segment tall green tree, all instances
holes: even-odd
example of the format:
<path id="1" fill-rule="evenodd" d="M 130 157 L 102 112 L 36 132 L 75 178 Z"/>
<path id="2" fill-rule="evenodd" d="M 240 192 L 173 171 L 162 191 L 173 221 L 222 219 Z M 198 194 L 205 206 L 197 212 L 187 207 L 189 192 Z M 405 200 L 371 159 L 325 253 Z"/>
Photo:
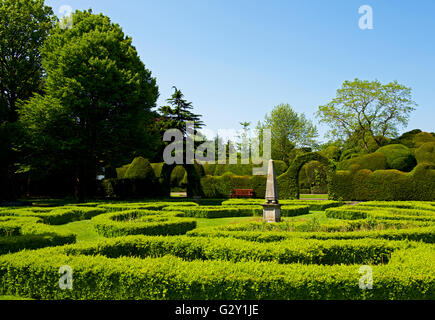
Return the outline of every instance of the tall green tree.
<path id="1" fill-rule="evenodd" d="M 385 84 L 383 84 L 378 81 L 365 81 L 357 79 L 353 81 L 345 81 L 340 89 L 337 90 L 336 96 L 332 101 L 325 105 L 319 106 L 317 114 L 321 122 L 326 123 L 331 129 L 329 133 L 331 136 L 352 142 L 355 144 L 361 140 L 365 149 L 369 150 L 369 140 L 372 139 L 380 147 L 385 138 L 392 138 L 398 135 L 398 128 L 407 126 L 410 113 L 415 110 L 416 104 L 412 99 L 412 90 L 396 81 Z"/>
<path id="2" fill-rule="evenodd" d="M 167 101 L 169 105 L 161 106 L 158 110 L 160 114 L 160 119 L 159 124 L 162 131 L 170 129 L 179 129 L 186 137 L 186 122 L 194 122 L 194 129 L 197 130 L 201 129 L 205 125 L 201 119 L 201 115 L 196 114 L 191 111 L 193 109 L 192 102 L 188 102 L 184 98 L 182 91 L 173 86 L 174 92 L 172 96 Z"/>
<path id="3" fill-rule="evenodd" d="M 296 148 L 308 148 L 316 146 L 317 128 L 313 124 L 303 113 L 299 114 L 293 110 L 291 106 L 287 104 L 281 104 L 275 107 L 274 107 L 270 114 L 266 115 L 264 123 L 257 125 L 257 131 L 266 128 L 271 129 L 271 146 L 272 158 L 275 160 L 282 160 L 288 162 L 292 159 L 292 151 Z"/>
<path id="4" fill-rule="evenodd" d="M 129 161 L 137 154 L 146 155 L 150 145 L 150 137 L 147 129 L 152 120 L 151 109 L 155 106 L 158 95 L 156 81 L 140 59 L 132 43 L 132 39 L 125 36 L 120 26 L 111 22 L 107 16 L 94 14 L 90 11 L 76 11 L 73 15 L 72 28 L 61 28 L 58 24 L 42 48 L 43 66 L 47 73 L 44 95 L 37 95 L 19 109 L 20 121 L 26 133 L 26 143 L 23 147 L 30 151 L 26 162 L 40 170 L 42 160 L 46 163 L 63 163 L 73 168 L 76 184 L 76 193 L 79 200 L 83 200 L 86 194 L 92 195 L 95 189 L 96 174 L 103 167 L 116 167 Z"/>
<path id="5" fill-rule="evenodd" d="M 17 102 L 29 99 L 34 92 L 41 91 L 43 72 L 41 62 L 40 47 L 47 37 L 55 21 L 51 8 L 45 5 L 43 0 L 0 0 L 0 198 L 14 198 L 13 189 L 14 173 L 16 169 L 14 165 L 18 156 L 13 147 L 16 139 Z"/>

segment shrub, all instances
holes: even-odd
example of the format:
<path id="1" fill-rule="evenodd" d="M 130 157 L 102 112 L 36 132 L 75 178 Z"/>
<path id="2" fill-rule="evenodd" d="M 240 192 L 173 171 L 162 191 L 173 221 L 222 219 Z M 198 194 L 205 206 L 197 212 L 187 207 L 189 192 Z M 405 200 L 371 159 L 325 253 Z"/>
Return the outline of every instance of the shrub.
<path id="1" fill-rule="evenodd" d="M 433 276 L 433 264 L 426 258 L 434 255 L 434 248 L 424 245 L 412 246 L 408 249 L 393 251 L 389 264 L 372 266 L 377 281 L 372 290 L 361 290 L 358 285 L 361 275 L 358 271 L 361 264 L 343 265 L 325 265 L 281 264 L 274 262 L 241 261 L 236 263 L 222 260 L 201 260 L 187 261 L 171 256 L 148 258 L 121 257 L 113 259 L 100 255 L 86 255 L 100 245 L 108 247 L 103 241 L 84 248 L 80 245 L 41 249 L 33 252 L 25 251 L 0 257 L 0 295 L 16 295 L 41 299 L 65 299 L 98 300 L 102 299 L 149 300 L 174 299 L 179 300 L 252 300 L 275 299 L 285 300 L 308 299 L 435 299 L 435 282 Z M 66 263 L 74 270 L 74 290 L 61 290 L 58 285 L 59 279 L 59 268 Z M 373 247 L 361 245 L 358 252 L 365 252 L 363 256 L 377 251 L 381 256 L 392 249 L 373 242 Z M 352 250 L 340 252 L 339 246 L 335 251 L 331 241 L 331 249 L 326 257 L 344 256 L 349 253 L 348 261 L 352 259 Z M 268 253 L 260 248 L 251 253 L 238 248 L 240 254 L 246 253 L 252 257 L 257 252 L 267 257 Z M 224 251 L 218 251 L 217 255 L 224 255 Z M 304 256 L 303 250 L 296 255 Z M 357 244 L 353 244 L 349 248 L 356 248 Z M 360 261 L 357 254 L 354 261 Z M 193 244 L 191 249 L 196 250 Z"/>
<path id="2" fill-rule="evenodd" d="M 164 164 L 163 162 L 161 163 L 151 163 L 151 167 L 152 167 L 156 178 L 160 178 L 162 169 Z"/>
<path id="3" fill-rule="evenodd" d="M 183 166 L 179 165 L 177 165 L 173 170 L 171 174 L 170 181 L 171 187 L 180 187 L 182 186 L 182 182 L 186 174 L 187 174 L 186 171 Z M 186 178 L 186 183 L 187 181 L 187 176 Z"/>
<path id="4" fill-rule="evenodd" d="M 154 171 L 150 163 L 147 159 L 145 159 L 142 157 L 138 157 L 133 160 L 133 161 L 129 166 L 123 178 L 126 179 L 144 179 L 150 181 L 151 181 L 155 180 L 156 176 L 155 177 Z"/>
<path id="5" fill-rule="evenodd" d="M 352 168 L 353 170 L 358 169 L 367 169 L 372 171 L 379 170 L 387 169 L 387 160 L 384 154 L 375 152 L 377 153 L 373 153 L 356 157 L 351 159 L 345 160 L 337 164 L 337 170 L 349 170 Z"/>
<path id="6" fill-rule="evenodd" d="M 284 199 L 299 199 L 299 189 L 298 176 L 301 169 L 303 165 L 309 162 L 313 161 L 317 161 L 328 166 L 328 176 L 329 174 L 329 168 L 331 164 L 329 161 L 318 153 L 305 153 L 296 157 L 291 164 L 288 170 L 277 178 L 279 198 Z"/>
<path id="7" fill-rule="evenodd" d="M 435 142 L 429 142 L 421 145 L 415 152 L 415 156 L 418 163 L 426 163 L 435 164 Z"/>
<path id="8" fill-rule="evenodd" d="M 417 163 L 415 158 L 411 152 L 412 151 L 405 146 L 400 144 L 392 144 L 379 148 L 375 153 L 381 153 L 385 155 L 387 163 L 387 169 L 394 169 L 406 172 L 410 171 L 415 167 Z"/>
<path id="9" fill-rule="evenodd" d="M 392 201 L 407 200 L 430 201 L 435 200 L 435 166 L 424 163 L 416 166 L 411 172 L 407 173 L 396 170 L 379 170 L 372 172 L 368 170 L 350 171 L 337 171 L 332 175 L 329 186 L 330 191 L 329 195 L 331 199 L 356 200 L 362 201 L 373 200 L 387 200 Z"/>
<path id="10" fill-rule="evenodd" d="M 190 230 L 196 228 L 196 220 L 178 218 L 171 216 L 162 216 L 161 211 L 139 210 L 129 210 L 131 211 L 114 212 L 97 216 L 91 220 L 98 233 L 104 236 L 111 237 L 125 235 L 141 234 L 152 235 L 176 235 L 183 234 Z"/>
<path id="11" fill-rule="evenodd" d="M 237 176 L 231 173 L 226 173 L 221 176 L 206 176 L 201 178 L 201 186 L 203 191 L 206 198 L 229 198 L 231 192 L 235 189 L 254 189 L 255 197 L 258 198 L 265 198 L 266 180 L 266 176 Z"/>

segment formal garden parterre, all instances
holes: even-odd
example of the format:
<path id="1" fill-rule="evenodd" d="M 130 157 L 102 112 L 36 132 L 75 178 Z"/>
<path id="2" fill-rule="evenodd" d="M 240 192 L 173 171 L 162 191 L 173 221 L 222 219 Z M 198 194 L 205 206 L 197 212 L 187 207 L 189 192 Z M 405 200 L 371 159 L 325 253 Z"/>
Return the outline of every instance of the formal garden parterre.
<path id="1" fill-rule="evenodd" d="M 370 202 L 353 205 L 330 201 L 283 201 L 283 208 L 289 208 L 291 214 L 280 223 L 272 224 L 263 223 L 258 217 L 260 210 L 256 200 L 235 200 L 226 200 L 219 206 L 201 206 L 192 202 L 95 203 L 88 205 L 41 208 L 3 208 L 0 212 L 1 251 L 0 262 L 0 294 L 40 299 L 435 299 L 435 277 L 433 270 L 435 259 L 435 202 Z M 59 232 L 55 226 L 87 219 L 102 237 L 94 241 L 77 241 L 75 235 Z M 59 267 L 69 265 L 73 271 L 73 290 L 59 289 Z M 361 291 L 359 268 L 363 265 L 371 266 L 373 274 L 373 289 Z M 197 227 L 197 220 L 218 221 L 229 217 L 246 220 L 214 226 Z"/>

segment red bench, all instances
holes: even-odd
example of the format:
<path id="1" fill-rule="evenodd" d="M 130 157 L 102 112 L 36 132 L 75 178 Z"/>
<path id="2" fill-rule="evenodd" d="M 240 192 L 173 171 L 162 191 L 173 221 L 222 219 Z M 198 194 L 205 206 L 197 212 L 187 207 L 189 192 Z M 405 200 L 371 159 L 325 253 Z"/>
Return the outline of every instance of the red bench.
<path id="1" fill-rule="evenodd" d="M 230 197 L 231 198 L 236 198 L 240 197 L 245 198 L 253 198 L 254 196 L 254 190 L 252 189 L 235 189 L 231 192 Z"/>

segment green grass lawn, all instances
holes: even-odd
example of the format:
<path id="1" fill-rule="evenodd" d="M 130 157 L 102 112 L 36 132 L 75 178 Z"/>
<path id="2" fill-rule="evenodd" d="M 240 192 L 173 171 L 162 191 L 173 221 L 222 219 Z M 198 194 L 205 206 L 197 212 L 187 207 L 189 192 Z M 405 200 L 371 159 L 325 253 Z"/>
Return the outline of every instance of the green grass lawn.
<path id="1" fill-rule="evenodd" d="M 104 238 L 104 237 L 98 234 L 94 228 L 93 225 L 90 220 L 82 220 L 84 221 L 80 221 L 69 223 L 64 225 L 54 226 L 53 227 L 58 229 L 75 233 L 77 236 L 77 242 L 85 241 L 89 241 L 96 240 Z"/>

